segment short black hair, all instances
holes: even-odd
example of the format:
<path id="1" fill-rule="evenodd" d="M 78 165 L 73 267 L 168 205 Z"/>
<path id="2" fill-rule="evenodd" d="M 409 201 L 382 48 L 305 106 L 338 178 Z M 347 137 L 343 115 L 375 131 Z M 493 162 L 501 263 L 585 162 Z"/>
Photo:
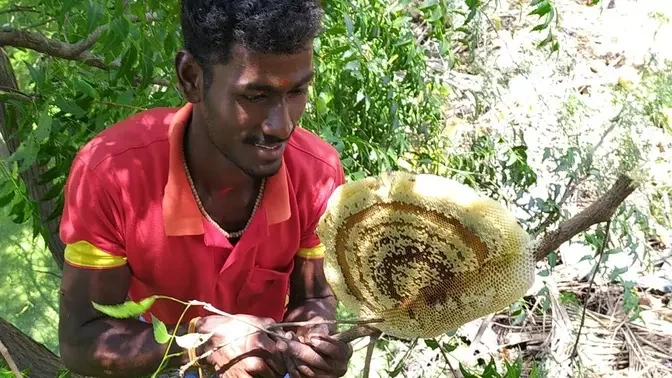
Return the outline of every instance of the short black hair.
<path id="1" fill-rule="evenodd" d="M 299 52 L 306 48 L 321 31 L 322 11 L 319 0 L 182 0 L 182 27 L 184 48 L 190 52 L 204 69 L 213 64 L 226 64 L 231 56 L 231 50 L 234 45 L 239 45 L 254 52 L 282 54 L 290 54 Z"/>

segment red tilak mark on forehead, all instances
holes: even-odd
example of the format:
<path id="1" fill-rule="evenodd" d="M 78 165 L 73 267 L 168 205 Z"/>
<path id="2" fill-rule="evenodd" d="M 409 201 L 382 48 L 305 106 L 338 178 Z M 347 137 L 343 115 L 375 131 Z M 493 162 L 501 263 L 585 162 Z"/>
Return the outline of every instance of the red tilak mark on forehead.
<path id="1" fill-rule="evenodd" d="M 286 78 L 284 78 L 280 80 L 280 85 L 282 86 L 286 86 L 288 84 L 289 80 Z"/>

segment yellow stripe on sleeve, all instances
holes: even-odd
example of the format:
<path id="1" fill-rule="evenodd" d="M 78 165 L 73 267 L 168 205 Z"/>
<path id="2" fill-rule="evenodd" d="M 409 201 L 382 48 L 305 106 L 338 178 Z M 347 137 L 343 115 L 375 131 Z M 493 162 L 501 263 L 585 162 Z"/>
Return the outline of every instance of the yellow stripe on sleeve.
<path id="1" fill-rule="evenodd" d="M 311 248 L 302 248 L 297 252 L 297 256 L 298 256 L 305 259 L 319 259 L 324 258 L 325 246 L 322 244 L 320 244 L 316 246 Z"/>
<path id="2" fill-rule="evenodd" d="M 86 241 L 80 241 L 75 243 L 66 245 L 64 256 L 65 260 L 72 265 L 81 267 L 102 269 L 107 268 L 113 268 L 125 265 L 126 263 L 126 258 L 114 255 L 99 249 Z"/>

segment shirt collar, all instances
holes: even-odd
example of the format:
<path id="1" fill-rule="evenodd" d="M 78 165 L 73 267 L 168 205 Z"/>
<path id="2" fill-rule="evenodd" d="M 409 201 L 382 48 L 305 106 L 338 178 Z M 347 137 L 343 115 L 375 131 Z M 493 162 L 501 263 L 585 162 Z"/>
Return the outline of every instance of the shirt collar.
<path id="1" fill-rule="evenodd" d="M 199 235 L 204 233 L 203 219 L 189 184 L 183 164 L 183 140 L 184 132 L 193 108 L 193 104 L 188 103 L 176 112 L 169 127 L 169 162 L 168 177 L 164 193 L 162 205 L 165 232 L 168 236 Z M 285 163 L 283 158 L 280 170 L 274 175 L 268 178 L 259 211 L 264 211 L 268 225 L 280 223 L 289 219 L 291 215 L 289 200 L 288 180 Z"/>

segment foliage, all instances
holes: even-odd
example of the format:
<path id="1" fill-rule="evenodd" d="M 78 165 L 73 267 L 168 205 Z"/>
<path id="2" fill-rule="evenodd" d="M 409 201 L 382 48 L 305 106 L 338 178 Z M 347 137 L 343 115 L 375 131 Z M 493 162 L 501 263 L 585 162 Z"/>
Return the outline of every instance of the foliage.
<path id="1" fill-rule="evenodd" d="M 488 4 L 478 0 L 453 1 L 443 0 L 410 1 L 346 0 L 329 0 L 324 2 L 326 9 L 325 32 L 315 43 L 317 78 L 311 90 L 310 105 L 302 121 L 304 127 L 314 130 L 339 150 L 348 178 L 352 180 L 387 170 L 403 169 L 453 176 L 509 204 L 518 203 L 538 178 L 528 163 L 527 149 L 522 132 L 514 141 L 477 135 L 464 153 L 445 154 L 448 147 L 443 130 L 443 111 L 450 89 L 428 69 L 428 56 L 436 51 L 450 60 L 456 59 L 454 51 L 458 45 L 478 49 L 478 32 L 469 24 L 478 18 Z M 66 42 L 80 41 L 96 31 L 102 31 L 100 38 L 87 50 L 103 67 L 94 67 L 79 59 L 70 60 L 45 57 L 35 51 L 9 48 L 9 52 L 22 94 L 0 92 L 1 98 L 20 111 L 10 114 L 9 124 L 19 125 L 13 136 L 21 145 L 10 159 L 0 165 L 8 179 L 0 189 L 0 203 L 9 207 L 15 223 L 31 222 L 36 235 L 46 233 L 44 222 L 59 217 L 62 209 L 63 187 L 72 159 L 79 148 L 98 132 L 131 114 L 153 107 L 182 105 L 183 100 L 173 83 L 173 57 L 180 45 L 178 14 L 179 2 L 101 0 L 79 1 L 68 0 L 26 1 L 20 0 L 13 5 L 30 7 L 35 11 L 0 13 L 0 23 L 16 28 L 39 29 L 45 36 Z M 539 16 L 541 22 L 534 30 L 549 32 L 540 46 L 558 47 L 552 36 L 551 22 L 558 17 L 550 0 L 530 0 L 530 14 Z M 548 199 L 538 198 L 526 205 L 530 216 L 528 226 L 539 223 L 542 216 L 557 218 L 559 188 L 552 188 Z M 39 199 L 29 198 L 29 190 L 19 175 L 32 166 L 38 166 L 45 170 L 39 181 L 52 186 L 46 196 Z M 155 336 L 159 342 L 172 342 L 172 338 L 164 324 L 153 318 Z M 56 209 L 46 217 L 39 215 L 37 201 L 56 201 Z M 147 303 L 125 308 L 115 316 L 135 316 Z M 575 152 L 563 151 L 561 156 L 567 167 L 574 167 Z M 447 350 L 453 347 L 449 344 L 436 344 Z M 400 364 L 390 370 L 399 372 L 404 366 Z M 416 31 L 420 23 L 425 29 Z M 103 312 L 111 309 L 98 306 Z"/>

